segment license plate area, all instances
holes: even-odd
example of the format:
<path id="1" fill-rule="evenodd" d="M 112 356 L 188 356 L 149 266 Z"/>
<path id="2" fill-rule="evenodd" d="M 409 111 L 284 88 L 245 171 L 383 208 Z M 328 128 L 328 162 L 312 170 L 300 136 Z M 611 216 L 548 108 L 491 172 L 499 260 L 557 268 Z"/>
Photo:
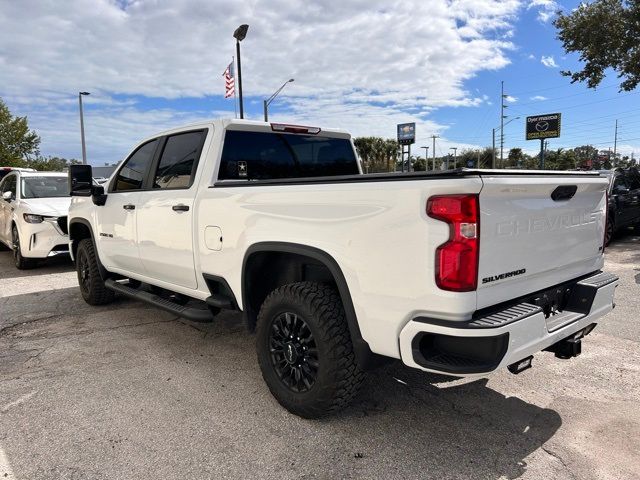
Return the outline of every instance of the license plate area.
<path id="1" fill-rule="evenodd" d="M 561 286 L 549 289 L 538 293 L 529 300 L 529 303 L 531 303 L 542 308 L 545 318 L 551 317 L 563 312 L 566 308 L 572 295 L 574 285 L 569 286 Z"/>

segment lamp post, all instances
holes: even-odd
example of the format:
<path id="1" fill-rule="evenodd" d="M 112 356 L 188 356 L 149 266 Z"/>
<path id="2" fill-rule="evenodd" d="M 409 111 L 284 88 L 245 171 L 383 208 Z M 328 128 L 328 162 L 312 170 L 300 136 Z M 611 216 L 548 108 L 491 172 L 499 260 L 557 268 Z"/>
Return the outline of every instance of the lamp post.
<path id="1" fill-rule="evenodd" d="M 86 153 L 85 135 L 84 130 L 83 112 L 83 108 L 82 97 L 86 95 L 90 95 L 90 92 L 83 91 L 78 93 L 79 103 L 80 121 L 81 133 L 82 155 L 82 162 L 85 166 L 87 164 Z"/>
<path id="2" fill-rule="evenodd" d="M 243 108 L 242 78 L 241 69 L 240 42 L 246 37 L 247 31 L 249 27 L 247 24 L 242 24 L 234 31 L 233 36 L 236 40 L 237 67 L 238 81 L 239 104 L 240 114 L 240 119 L 244 119 Z"/>
<path id="3" fill-rule="evenodd" d="M 429 146 L 421 146 L 420 148 L 426 149 L 425 150 L 425 171 L 429 170 L 428 169 L 428 154 Z"/>
<path id="4" fill-rule="evenodd" d="M 267 99 L 263 101 L 264 117 L 264 121 L 267 122 L 268 120 L 268 107 L 270 104 L 284 88 L 288 83 L 294 82 L 294 81 L 293 77 L 287 81 L 283 83 L 281 87 L 272 95 Z"/>

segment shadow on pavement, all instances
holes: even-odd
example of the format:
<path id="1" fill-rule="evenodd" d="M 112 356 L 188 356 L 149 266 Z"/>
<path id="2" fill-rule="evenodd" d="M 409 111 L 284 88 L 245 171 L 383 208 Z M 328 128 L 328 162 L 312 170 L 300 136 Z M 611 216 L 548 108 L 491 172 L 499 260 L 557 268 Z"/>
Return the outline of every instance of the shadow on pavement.
<path id="1" fill-rule="evenodd" d="M 284 411 L 271 396 L 261 378 L 255 359 L 253 335 L 246 333 L 239 314 L 223 314 L 212 324 L 193 324 L 172 319 L 170 315 L 140 303 L 119 299 L 111 305 L 98 308 L 85 305 L 75 287 L 47 292 L 46 303 L 32 294 L 7 298 L 2 310 L 23 314 L 35 304 L 46 305 L 42 318 L 0 333 L 0 348 L 6 367 L 0 370 L 0 380 L 22 377 L 30 389 L 39 389 L 37 400 L 48 407 L 44 409 L 31 402 L 31 410 L 20 415 L 30 415 L 32 448 L 42 456 L 49 444 L 33 439 L 49 437 L 47 414 L 60 419 L 72 414 L 73 421 L 59 426 L 56 435 L 71 442 L 62 446 L 81 472 L 84 445 L 72 442 L 88 427 L 98 436 L 118 430 L 138 448 L 168 452 L 175 448 L 197 448 L 190 453 L 207 452 L 202 461 L 221 468 L 220 445 L 232 455 L 226 466 L 233 465 L 237 477 L 256 475 L 254 461 L 291 469 L 290 479 L 314 471 L 324 478 L 371 477 L 373 465 L 383 478 L 412 475 L 423 478 L 517 478 L 527 470 L 525 459 L 551 438 L 563 423 L 558 413 L 487 388 L 487 379 L 441 387 L 432 384 L 444 379 L 408 368 L 397 362 L 370 373 L 359 397 L 349 409 L 321 421 L 306 421 Z M 20 453 L 24 440 L 19 428 L 3 440 L 17 474 L 29 472 L 28 459 Z M 96 468 L 119 475 L 100 463 L 109 446 L 94 445 Z M 161 458 L 159 467 L 179 470 L 183 457 Z M 17 426 L 22 418 L 3 415 L 3 427 Z M 124 466 L 133 479 L 146 464 Z M 73 414 L 65 408 L 73 404 Z"/>
<path id="2" fill-rule="evenodd" d="M 39 260 L 37 266 L 31 269 L 23 270 L 19 270 L 14 266 L 12 252 L 8 251 L 0 251 L 0 280 L 23 277 L 32 277 L 40 275 L 62 273 L 71 272 L 75 270 L 75 266 L 68 255 L 62 255 L 44 260 Z"/>

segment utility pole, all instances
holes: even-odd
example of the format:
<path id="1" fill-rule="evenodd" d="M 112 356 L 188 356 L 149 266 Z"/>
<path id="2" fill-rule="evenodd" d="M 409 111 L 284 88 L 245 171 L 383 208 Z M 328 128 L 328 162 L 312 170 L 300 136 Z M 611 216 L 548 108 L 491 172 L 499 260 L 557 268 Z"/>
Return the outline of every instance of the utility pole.
<path id="1" fill-rule="evenodd" d="M 449 149 L 454 151 L 454 169 L 456 168 L 457 164 L 457 147 L 452 147 Z"/>
<path id="2" fill-rule="evenodd" d="M 618 126 L 618 121 L 616 118 L 615 125 L 614 144 L 614 150 L 613 154 L 614 156 L 614 160 L 615 162 L 617 158 L 616 153 L 617 155 L 617 146 Z"/>
<path id="3" fill-rule="evenodd" d="M 494 169 L 496 168 L 496 154 L 495 135 L 495 128 L 493 128 L 492 131 L 492 159 L 491 168 Z"/>
<path id="4" fill-rule="evenodd" d="M 436 142 L 436 138 L 439 138 L 439 136 L 434 134 L 431 137 L 433 141 L 433 148 L 432 152 L 433 158 L 433 169 L 435 172 L 435 168 L 436 162 L 435 163 L 436 156 L 436 146 L 435 148 Z"/>
<path id="5" fill-rule="evenodd" d="M 504 81 L 501 81 L 501 107 L 500 130 L 500 168 L 503 164 L 503 158 L 504 136 L 504 120 L 506 117 L 504 114 L 504 109 L 508 107 L 505 104 L 505 100 L 506 96 L 504 93 Z"/>

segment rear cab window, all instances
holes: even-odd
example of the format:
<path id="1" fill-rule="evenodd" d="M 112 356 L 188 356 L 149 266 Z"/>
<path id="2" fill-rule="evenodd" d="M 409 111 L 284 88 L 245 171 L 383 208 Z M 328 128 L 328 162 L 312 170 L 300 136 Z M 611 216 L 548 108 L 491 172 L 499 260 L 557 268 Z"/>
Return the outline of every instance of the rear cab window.
<path id="1" fill-rule="evenodd" d="M 218 178 L 220 180 L 263 180 L 304 178 L 349 175 L 359 175 L 358 162 L 350 140 L 345 138 L 337 138 L 319 135 L 306 135 L 272 132 L 258 132 L 226 130 Z"/>

